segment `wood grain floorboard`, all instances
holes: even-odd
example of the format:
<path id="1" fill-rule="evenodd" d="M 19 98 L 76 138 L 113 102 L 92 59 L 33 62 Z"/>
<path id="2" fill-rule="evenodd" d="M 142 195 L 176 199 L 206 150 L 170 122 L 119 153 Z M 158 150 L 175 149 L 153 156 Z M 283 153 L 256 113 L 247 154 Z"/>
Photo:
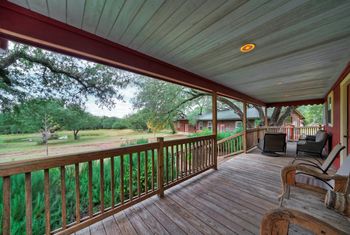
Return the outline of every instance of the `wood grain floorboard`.
<path id="1" fill-rule="evenodd" d="M 90 226 L 90 229 L 79 231 L 77 234 L 114 234 L 218 234 L 259 234 L 259 227 L 262 216 L 269 210 L 278 207 L 279 203 L 277 199 L 281 191 L 280 174 L 280 169 L 291 162 L 294 158 L 293 144 L 289 144 L 288 154 L 277 157 L 262 156 L 257 149 L 248 154 L 242 154 L 219 160 L 220 164 L 217 171 L 210 170 L 167 190 L 164 198 L 152 197 L 134 206 L 106 219 L 99 223 Z M 291 192 L 292 199 L 285 203 L 296 208 L 307 210 L 313 213 L 319 213 L 319 208 L 322 203 L 322 196 L 315 194 L 307 194 L 301 190 L 293 188 Z M 345 227 L 347 226 L 346 221 L 340 221 Z M 331 217 L 331 212 L 324 212 Z M 340 218 L 334 216 L 335 220 Z"/>

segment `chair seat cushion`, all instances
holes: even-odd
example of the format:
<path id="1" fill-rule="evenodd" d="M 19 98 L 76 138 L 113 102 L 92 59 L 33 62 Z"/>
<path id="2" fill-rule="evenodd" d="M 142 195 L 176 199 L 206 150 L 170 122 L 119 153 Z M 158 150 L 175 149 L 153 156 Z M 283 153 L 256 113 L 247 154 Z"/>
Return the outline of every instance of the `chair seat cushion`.
<path id="1" fill-rule="evenodd" d="M 306 184 L 314 186 L 325 189 L 326 190 L 332 190 L 332 189 L 329 185 L 322 181 L 316 178 L 309 175 L 302 174 L 296 174 L 295 177 L 295 181 L 298 183 Z M 334 187 L 334 180 L 331 180 L 327 182 L 333 187 Z M 296 172 L 298 173 L 298 171 Z"/>

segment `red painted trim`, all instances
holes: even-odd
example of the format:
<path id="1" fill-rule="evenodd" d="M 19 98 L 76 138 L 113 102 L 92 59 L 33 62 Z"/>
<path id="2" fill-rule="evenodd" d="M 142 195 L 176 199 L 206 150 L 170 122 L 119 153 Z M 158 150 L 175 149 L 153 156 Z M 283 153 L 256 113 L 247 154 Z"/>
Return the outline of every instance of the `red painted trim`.
<path id="1" fill-rule="evenodd" d="M 200 76 L 185 70 L 159 60 L 118 44 L 60 22 L 5 1 L 0 1 L 0 35 L 6 38 L 40 47 L 58 52 L 100 63 L 116 67 L 171 82 L 207 91 L 213 91 L 240 100 L 244 100 L 248 102 L 257 104 L 264 105 L 264 102 Z"/>
<path id="2" fill-rule="evenodd" d="M 285 102 L 267 103 L 266 106 L 268 107 L 272 107 L 289 106 L 294 106 L 311 105 L 318 104 L 322 104 L 326 101 L 323 99 L 310 99 L 312 100 L 308 100 L 292 101 Z"/>
<path id="3" fill-rule="evenodd" d="M 328 95 L 331 91 L 335 90 L 335 89 L 339 84 L 340 86 L 340 84 L 350 72 L 350 62 L 348 62 L 347 65 L 342 72 L 337 80 L 332 87 L 327 93 L 324 99 L 326 100 Z"/>

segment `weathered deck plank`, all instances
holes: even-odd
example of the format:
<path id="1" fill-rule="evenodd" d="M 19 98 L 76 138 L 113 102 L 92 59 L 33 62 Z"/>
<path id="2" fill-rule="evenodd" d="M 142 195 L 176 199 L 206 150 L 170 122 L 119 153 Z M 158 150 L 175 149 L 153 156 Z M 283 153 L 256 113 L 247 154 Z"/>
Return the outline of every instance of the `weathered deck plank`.
<path id="1" fill-rule="evenodd" d="M 108 234 L 118 233 L 125 234 L 258 234 L 260 221 L 264 213 L 271 209 L 279 207 L 277 198 L 280 193 L 280 168 L 290 163 L 294 158 L 288 156 L 276 157 L 263 156 L 256 150 L 251 153 L 238 155 L 228 159 L 221 160 L 218 171 L 211 170 L 172 188 L 165 192 L 165 196 L 162 200 L 155 196 L 135 206 L 106 219 L 100 223 L 91 226 L 86 232 L 92 234 L 96 231 L 104 231 Z M 319 196 L 303 192 L 296 189 L 292 191 L 291 198 L 287 204 L 317 214 L 322 201 Z M 340 223 L 346 223 L 345 219 Z M 84 234 L 82 230 L 78 234 Z M 324 212 L 328 214 L 332 212 Z"/>

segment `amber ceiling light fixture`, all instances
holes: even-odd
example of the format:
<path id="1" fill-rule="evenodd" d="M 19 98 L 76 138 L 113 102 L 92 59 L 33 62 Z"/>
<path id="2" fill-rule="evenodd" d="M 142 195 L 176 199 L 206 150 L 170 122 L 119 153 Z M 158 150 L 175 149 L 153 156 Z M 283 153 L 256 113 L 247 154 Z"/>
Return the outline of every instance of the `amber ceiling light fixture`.
<path id="1" fill-rule="evenodd" d="M 255 44 L 251 43 L 247 43 L 243 45 L 242 45 L 240 49 L 241 52 L 243 53 L 247 53 L 253 51 L 256 46 Z"/>

